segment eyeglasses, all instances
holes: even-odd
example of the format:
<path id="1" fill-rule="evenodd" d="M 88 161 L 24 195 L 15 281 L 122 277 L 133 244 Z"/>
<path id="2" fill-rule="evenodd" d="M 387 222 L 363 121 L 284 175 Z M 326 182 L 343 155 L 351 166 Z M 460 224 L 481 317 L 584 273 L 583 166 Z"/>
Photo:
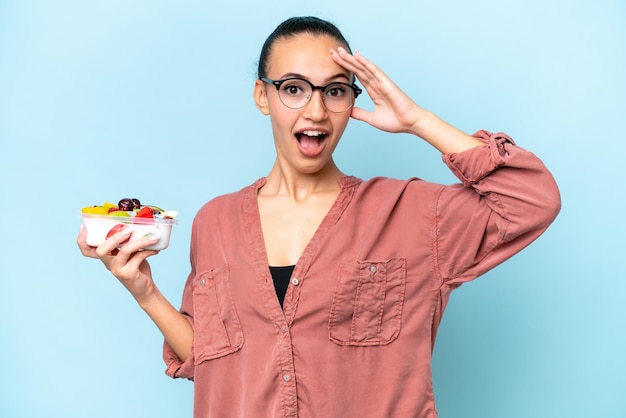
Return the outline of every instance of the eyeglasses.
<path id="1" fill-rule="evenodd" d="M 293 77 L 281 80 L 274 80 L 263 77 L 259 79 L 266 83 L 273 84 L 277 89 L 279 98 L 284 105 L 291 109 L 299 109 L 303 107 L 311 100 L 314 90 L 320 90 L 322 93 L 322 99 L 327 110 L 336 113 L 340 113 L 348 110 L 353 106 L 355 100 L 362 91 L 356 84 L 350 84 L 339 82 L 333 82 L 323 86 L 315 86 L 310 81 L 300 78 Z"/>

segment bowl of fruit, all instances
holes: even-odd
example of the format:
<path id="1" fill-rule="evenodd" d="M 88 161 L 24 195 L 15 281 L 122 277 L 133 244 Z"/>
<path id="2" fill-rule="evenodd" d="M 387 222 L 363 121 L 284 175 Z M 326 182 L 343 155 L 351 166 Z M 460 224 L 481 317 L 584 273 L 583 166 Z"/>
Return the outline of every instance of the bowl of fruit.
<path id="1" fill-rule="evenodd" d="M 106 202 L 101 205 L 88 206 L 81 209 L 82 221 L 87 233 L 86 241 L 89 246 L 98 246 L 107 239 L 127 226 L 131 228 L 132 233 L 126 242 L 133 241 L 146 237 L 159 238 L 158 242 L 145 248 L 152 250 L 161 250 L 167 248 L 169 244 L 172 226 L 177 224 L 177 212 L 172 210 L 165 210 L 153 205 L 145 205 L 135 198 L 123 198 L 117 204 Z"/>

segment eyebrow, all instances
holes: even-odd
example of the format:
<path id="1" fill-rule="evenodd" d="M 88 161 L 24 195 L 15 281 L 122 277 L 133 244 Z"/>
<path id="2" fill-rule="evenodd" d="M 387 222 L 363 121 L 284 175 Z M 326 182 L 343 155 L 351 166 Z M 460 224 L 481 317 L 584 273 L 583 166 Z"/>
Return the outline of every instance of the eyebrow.
<path id="1" fill-rule="evenodd" d="M 332 82 L 332 80 L 334 80 L 338 78 L 343 78 L 347 81 L 349 82 L 350 81 L 350 77 L 344 73 L 338 73 L 326 79 L 326 82 Z M 290 72 L 290 73 L 283 74 L 280 78 L 280 79 L 284 79 L 293 77 L 300 78 L 307 80 L 310 80 L 305 76 L 303 75 L 298 73 L 294 73 Z"/>

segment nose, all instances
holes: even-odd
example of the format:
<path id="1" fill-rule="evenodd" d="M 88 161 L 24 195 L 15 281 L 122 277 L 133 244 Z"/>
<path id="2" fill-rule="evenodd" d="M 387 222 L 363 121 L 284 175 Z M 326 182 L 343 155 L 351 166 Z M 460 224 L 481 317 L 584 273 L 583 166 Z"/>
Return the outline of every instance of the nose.
<path id="1" fill-rule="evenodd" d="M 313 90 L 309 99 L 306 104 L 304 108 L 304 116 L 310 119 L 315 120 L 320 120 L 324 119 L 327 115 L 327 110 L 322 96 L 323 92 L 320 90 L 318 95 L 315 94 L 317 90 Z"/>

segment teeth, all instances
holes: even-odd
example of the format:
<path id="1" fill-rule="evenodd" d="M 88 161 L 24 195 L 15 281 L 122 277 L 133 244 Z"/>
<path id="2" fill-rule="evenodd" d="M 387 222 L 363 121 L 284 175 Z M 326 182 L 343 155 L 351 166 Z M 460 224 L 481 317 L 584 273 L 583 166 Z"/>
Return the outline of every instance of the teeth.
<path id="1" fill-rule="evenodd" d="M 306 130 L 301 133 L 308 136 L 316 136 L 314 137 L 325 135 L 323 132 L 319 131 L 310 130 Z"/>

